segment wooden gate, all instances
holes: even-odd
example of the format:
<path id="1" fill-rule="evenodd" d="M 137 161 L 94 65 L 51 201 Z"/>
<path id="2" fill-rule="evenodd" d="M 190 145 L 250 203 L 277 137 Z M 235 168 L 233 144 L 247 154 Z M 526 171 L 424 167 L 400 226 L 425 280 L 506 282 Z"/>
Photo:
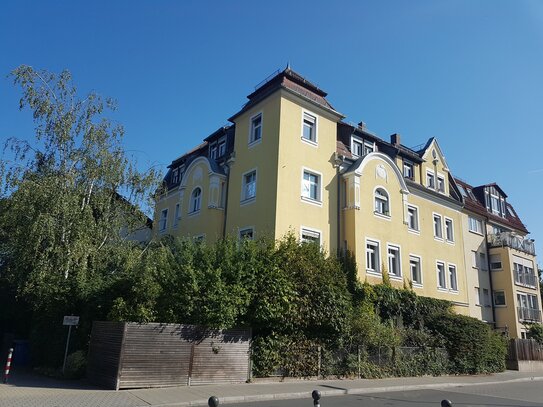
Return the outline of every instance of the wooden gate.
<path id="1" fill-rule="evenodd" d="M 90 382 L 113 389 L 175 386 L 197 384 L 226 383 L 246 382 L 249 377 L 249 349 L 251 334 L 250 330 L 242 329 L 217 330 L 190 325 L 147 323 L 98 322 L 94 321 L 90 341 L 87 375 Z"/>

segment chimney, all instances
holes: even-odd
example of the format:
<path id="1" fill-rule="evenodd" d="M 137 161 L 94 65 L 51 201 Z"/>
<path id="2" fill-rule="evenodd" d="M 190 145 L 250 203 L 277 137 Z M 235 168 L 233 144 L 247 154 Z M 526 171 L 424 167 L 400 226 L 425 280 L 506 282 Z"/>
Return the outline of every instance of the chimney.
<path id="1" fill-rule="evenodd" d="M 358 124 L 358 126 L 362 129 L 366 129 L 366 123 L 362 121 L 361 120 Z"/>
<path id="2" fill-rule="evenodd" d="M 394 146 L 399 146 L 401 144 L 400 135 L 401 134 L 395 133 L 390 136 L 391 144 L 396 145 Z"/>

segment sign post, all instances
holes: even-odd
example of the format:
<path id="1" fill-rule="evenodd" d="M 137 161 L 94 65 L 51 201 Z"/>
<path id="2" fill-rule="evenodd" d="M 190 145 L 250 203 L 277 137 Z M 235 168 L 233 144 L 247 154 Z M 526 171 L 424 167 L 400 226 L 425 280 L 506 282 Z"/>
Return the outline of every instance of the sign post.
<path id="1" fill-rule="evenodd" d="M 64 316 L 63 323 L 63 325 L 65 325 L 69 326 L 68 334 L 67 339 L 63 364 L 62 373 L 64 374 L 65 370 L 67 357 L 68 353 L 69 344 L 71 333 L 71 329 L 73 325 L 77 326 L 79 322 L 79 316 Z"/>

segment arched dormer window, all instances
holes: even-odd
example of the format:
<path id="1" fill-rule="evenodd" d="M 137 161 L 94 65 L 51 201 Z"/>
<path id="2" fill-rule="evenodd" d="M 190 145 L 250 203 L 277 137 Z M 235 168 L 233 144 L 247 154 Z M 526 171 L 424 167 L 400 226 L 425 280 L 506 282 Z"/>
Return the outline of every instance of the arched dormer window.
<path id="1" fill-rule="evenodd" d="M 375 211 L 376 213 L 387 216 L 390 216 L 390 206 L 388 193 L 382 188 L 377 188 L 374 193 Z"/>
<path id="2" fill-rule="evenodd" d="M 190 210 L 191 213 L 199 211 L 201 207 L 201 188 L 197 187 L 193 191 L 191 195 Z"/>

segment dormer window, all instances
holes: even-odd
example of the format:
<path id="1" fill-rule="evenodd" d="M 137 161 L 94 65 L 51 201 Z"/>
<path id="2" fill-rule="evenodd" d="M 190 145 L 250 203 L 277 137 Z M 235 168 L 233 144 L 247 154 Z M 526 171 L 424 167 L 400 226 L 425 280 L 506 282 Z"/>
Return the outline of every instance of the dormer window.
<path id="1" fill-rule="evenodd" d="M 438 192 L 443 193 L 445 193 L 445 182 L 443 177 L 442 176 L 438 176 L 437 179 L 437 188 Z"/>
<path id="2" fill-rule="evenodd" d="M 214 144 L 210 147 L 210 158 L 216 160 L 218 156 L 217 155 L 218 151 L 217 146 L 218 145 Z"/>
<path id="3" fill-rule="evenodd" d="M 485 198 L 487 210 L 493 214 L 502 217 L 506 217 L 505 206 L 505 200 L 494 186 L 490 186 L 485 188 Z"/>
<path id="4" fill-rule="evenodd" d="M 174 184 L 178 183 L 179 179 L 179 171 L 177 168 L 173 170 L 172 175 L 172 183 Z"/>
<path id="5" fill-rule="evenodd" d="M 353 137 L 351 140 L 351 152 L 354 157 L 359 157 L 364 156 L 375 151 L 375 147 L 373 142 L 355 138 Z"/>
<path id="6" fill-rule="evenodd" d="M 431 189 L 435 189 L 436 186 L 435 181 L 435 175 L 431 172 L 428 171 L 426 175 L 426 186 Z"/>
<path id="7" fill-rule="evenodd" d="M 225 155 L 226 151 L 226 140 L 220 140 L 218 144 L 218 157 L 222 157 Z"/>
<path id="8" fill-rule="evenodd" d="M 404 161 L 403 164 L 403 176 L 406 178 L 413 180 L 414 178 L 414 172 L 413 163 L 412 163 L 408 161 Z"/>

